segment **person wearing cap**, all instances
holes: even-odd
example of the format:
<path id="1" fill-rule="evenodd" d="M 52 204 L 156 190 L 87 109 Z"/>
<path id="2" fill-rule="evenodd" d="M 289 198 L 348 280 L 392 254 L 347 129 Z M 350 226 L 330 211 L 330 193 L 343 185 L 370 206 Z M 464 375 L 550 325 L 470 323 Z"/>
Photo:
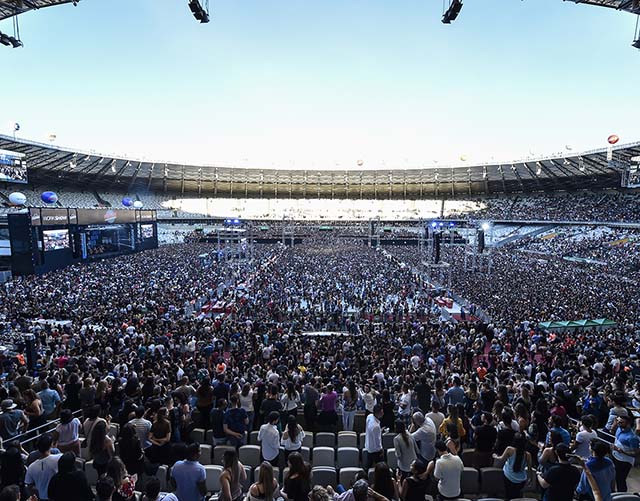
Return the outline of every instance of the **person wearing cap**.
<path id="1" fill-rule="evenodd" d="M 0 409 L 3 411 L 0 415 L 0 437 L 4 440 L 8 440 L 17 436 L 21 433 L 23 429 L 26 430 L 29 420 L 22 410 L 16 409 L 17 406 L 12 399 L 5 399 L 0 404 Z"/>
<path id="2" fill-rule="evenodd" d="M 260 427 L 258 434 L 258 441 L 261 441 L 261 452 L 263 460 L 267 461 L 277 468 L 278 464 L 278 461 L 280 449 L 280 433 L 277 427 L 280 417 L 280 413 L 276 411 L 272 411 L 268 416 L 268 422 Z"/>

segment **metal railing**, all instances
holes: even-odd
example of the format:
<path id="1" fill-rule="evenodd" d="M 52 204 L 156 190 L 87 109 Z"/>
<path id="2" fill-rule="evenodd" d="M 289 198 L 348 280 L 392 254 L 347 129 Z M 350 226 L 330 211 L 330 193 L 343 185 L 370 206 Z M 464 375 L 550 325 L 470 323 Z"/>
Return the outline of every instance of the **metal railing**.
<path id="1" fill-rule="evenodd" d="M 22 447 L 28 446 L 29 447 L 31 443 L 35 441 L 41 436 L 45 434 L 54 431 L 57 426 L 60 422 L 60 418 L 49 421 L 42 425 L 24 432 L 5 441 L 5 442 L 18 440 Z M 78 410 L 72 413 L 73 418 L 82 415 L 82 410 Z"/>

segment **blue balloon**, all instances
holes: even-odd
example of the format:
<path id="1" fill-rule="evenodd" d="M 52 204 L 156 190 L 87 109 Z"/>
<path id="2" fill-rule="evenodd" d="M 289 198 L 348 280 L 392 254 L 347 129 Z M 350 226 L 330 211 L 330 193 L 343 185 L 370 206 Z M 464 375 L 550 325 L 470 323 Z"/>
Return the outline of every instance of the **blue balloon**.
<path id="1" fill-rule="evenodd" d="M 54 204 L 58 201 L 58 197 L 56 193 L 51 191 L 46 191 L 41 194 L 41 200 L 46 203 L 49 204 Z"/>
<path id="2" fill-rule="evenodd" d="M 126 207 L 131 207 L 133 204 L 134 203 L 132 199 L 128 197 L 124 197 L 122 200 L 122 205 Z"/>

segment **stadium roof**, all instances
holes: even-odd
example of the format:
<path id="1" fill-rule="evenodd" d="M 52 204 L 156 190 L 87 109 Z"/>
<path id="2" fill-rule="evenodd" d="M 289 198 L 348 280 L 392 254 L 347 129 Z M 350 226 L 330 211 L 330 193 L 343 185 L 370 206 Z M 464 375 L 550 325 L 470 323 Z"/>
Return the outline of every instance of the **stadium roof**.
<path id="1" fill-rule="evenodd" d="M 577 4 L 584 4 L 605 7 L 628 12 L 633 13 L 640 13 L 640 0 L 568 0 Z"/>
<path id="2" fill-rule="evenodd" d="M 47 7 L 69 3 L 76 3 L 80 0 L 0 0 L 0 21 L 29 11 Z"/>
<path id="3" fill-rule="evenodd" d="M 0 135 L 0 149 L 26 154 L 30 184 L 40 188 L 55 189 L 68 186 L 86 190 L 123 191 L 132 192 L 149 191 L 224 197 L 285 198 L 414 199 L 491 194 L 620 187 L 620 168 L 630 164 L 632 157 L 640 156 L 640 142 L 615 146 L 613 150 L 613 162 L 608 162 L 606 148 L 579 153 L 567 152 L 566 156 L 531 158 L 499 164 L 495 163 L 414 169 L 356 170 L 308 170 L 241 168 L 210 165 L 193 165 L 109 156 L 93 152 L 86 152 Z"/>

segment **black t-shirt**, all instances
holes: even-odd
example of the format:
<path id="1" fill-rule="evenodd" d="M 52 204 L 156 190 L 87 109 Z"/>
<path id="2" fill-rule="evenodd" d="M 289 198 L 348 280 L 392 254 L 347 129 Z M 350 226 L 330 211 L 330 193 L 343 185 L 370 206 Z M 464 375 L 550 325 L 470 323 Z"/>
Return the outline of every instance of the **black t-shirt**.
<path id="1" fill-rule="evenodd" d="M 479 452 L 486 452 L 484 453 L 492 452 L 494 448 L 497 436 L 497 430 L 493 426 L 487 425 L 480 425 L 475 430 L 475 434 L 476 450 Z"/>
<path id="2" fill-rule="evenodd" d="M 580 470 L 569 464 L 558 463 L 551 467 L 549 469 L 543 477 L 550 485 L 547 491 L 546 499 L 556 501 L 572 501 L 575 490 L 580 480 L 581 474 Z"/>

